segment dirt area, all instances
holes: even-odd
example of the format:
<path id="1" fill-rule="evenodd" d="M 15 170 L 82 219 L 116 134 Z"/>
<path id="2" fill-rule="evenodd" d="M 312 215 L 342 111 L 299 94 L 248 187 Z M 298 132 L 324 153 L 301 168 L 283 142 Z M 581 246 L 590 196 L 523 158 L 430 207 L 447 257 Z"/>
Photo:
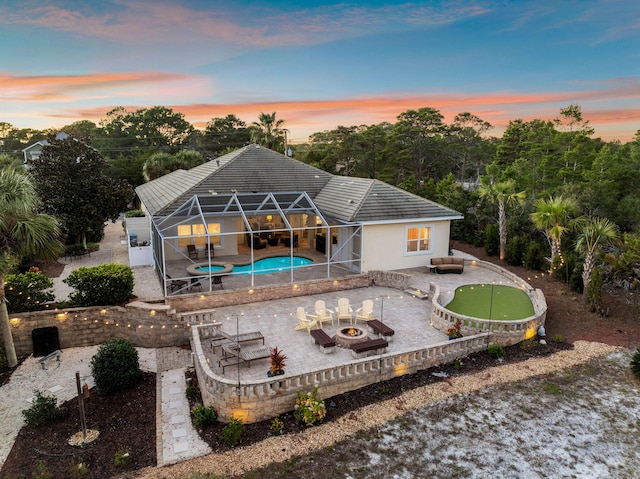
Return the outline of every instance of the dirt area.
<path id="1" fill-rule="evenodd" d="M 331 449 L 270 466 L 254 473 L 251 477 L 302 477 L 306 479 L 325 477 L 416 477 L 419 471 L 429 471 L 428 477 L 476 477 L 473 471 L 500 471 L 504 477 L 544 477 L 546 455 L 568 455 L 566 468 L 583 460 L 571 452 L 548 450 L 535 435 L 548 434 L 550 430 L 579 449 L 584 442 L 613 441 L 624 449 L 629 444 L 637 444 L 640 416 L 629 421 L 627 411 L 631 406 L 617 387 L 614 379 L 625 376 L 624 357 L 619 363 L 608 359 L 578 369 L 519 383 L 514 389 L 506 386 L 447 400 L 424 410 L 409 413 L 383 427 L 359 435 Z M 23 428 L 0 473 L 0 477 L 32 476 L 41 460 L 53 477 L 81 477 L 87 478 L 134 477 L 133 470 L 155 464 L 155 382 L 149 375 L 138 387 L 115 398 L 102 398 L 92 395 L 88 402 L 87 417 L 102 436 L 94 443 L 81 449 L 68 446 L 66 440 L 80 429 L 76 400 L 63 406 L 64 416 L 52 424 L 35 429 Z M 605 308 L 609 308 L 608 318 L 589 312 L 579 296 L 551 277 L 499 263 L 544 292 L 548 304 L 547 327 L 548 345 L 534 343 L 525 348 L 518 345 L 507 349 L 505 364 L 517 364 L 532 358 L 546 356 L 572 347 L 570 343 L 581 339 L 632 348 L 640 347 L 637 297 L 605 293 Z M 456 367 L 452 364 L 368 387 L 327 400 L 327 423 L 356 417 L 358 408 L 400 396 L 403 392 L 440 381 L 446 387 L 451 378 L 468 375 L 496 365 L 495 359 L 482 352 L 465 359 Z M 504 456 L 518 453 L 519 436 L 530 426 L 515 420 L 509 401 L 515 396 L 521 398 L 515 416 L 540 421 L 528 434 L 542 462 L 517 471 Z M 584 432 L 579 415 L 593 414 L 594 402 L 617 412 L 610 418 L 619 431 L 601 438 L 597 430 Z M 601 451 L 600 458 L 590 458 L 591 471 L 619 469 L 620 475 L 590 474 L 573 477 L 633 477 L 625 474 L 638 461 L 609 466 L 606 453 Z M 269 421 L 248 426 L 241 445 L 248 446 L 269 438 Z M 217 424 L 201 431 L 202 436 L 218 453 L 228 450 L 218 438 L 223 425 Z M 119 447 L 129 448 L 132 463 L 124 469 L 115 465 L 115 454 Z M 289 413 L 281 416 L 286 434 L 295 435 L 303 429 Z M 496 258 L 486 257 L 482 249 L 453 243 L 453 248 L 462 250 L 484 260 L 498 262 Z M 481 454 L 463 441 L 485 441 L 498 452 Z M 70 470 L 79 461 L 87 466 L 86 475 L 73 476 Z M 568 341 L 560 344 L 552 340 L 558 334 Z M 390 457 L 400 458 L 400 463 L 391 463 Z M 636 431 L 625 437 L 624 430 Z M 586 384 L 579 380 L 586 376 Z"/>

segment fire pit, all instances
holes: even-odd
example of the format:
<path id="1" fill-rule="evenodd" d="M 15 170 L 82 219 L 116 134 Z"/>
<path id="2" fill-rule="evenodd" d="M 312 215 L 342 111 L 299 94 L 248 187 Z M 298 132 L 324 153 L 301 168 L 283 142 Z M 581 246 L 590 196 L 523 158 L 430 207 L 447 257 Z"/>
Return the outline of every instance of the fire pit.
<path id="1" fill-rule="evenodd" d="M 367 340 L 368 338 L 366 330 L 360 327 L 356 326 L 351 326 L 338 329 L 336 333 L 336 341 L 337 345 L 343 348 L 350 348 L 352 344 L 360 343 Z"/>

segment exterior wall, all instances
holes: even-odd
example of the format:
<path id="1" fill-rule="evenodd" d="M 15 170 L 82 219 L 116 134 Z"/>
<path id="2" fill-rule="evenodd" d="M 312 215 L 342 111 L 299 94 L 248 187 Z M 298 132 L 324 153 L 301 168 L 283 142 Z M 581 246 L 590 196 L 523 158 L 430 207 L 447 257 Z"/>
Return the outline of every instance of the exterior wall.
<path id="1" fill-rule="evenodd" d="M 425 222 L 378 225 L 367 225 L 363 226 L 362 273 L 377 270 L 394 270 L 429 265 L 431 257 L 437 257 L 448 256 L 449 248 L 449 241 L 450 221 L 435 221 L 429 223 Z M 409 255 L 405 254 L 406 246 L 406 226 L 411 225 L 426 225 L 430 225 L 432 229 L 432 236 L 431 241 L 432 249 L 430 253 Z"/>
<path id="2" fill-rule="evenodd" d="M 216 248 L 215 254 L 219 256 L 226 255 L 234 255 L 238 254 L 238 243 L 244 242 L 244 234 L 224 234 L 237 231 L 239 227 L 243 231 L 244 227 L 240 218 L 223 218 L 217 217 L 212 218 L 210 222 L 220 222 L 223 234 L 222 238 L 223 248 Z M 186 248 L 178 248 L 178 238 L 173 239 L 165 239 L 165 257 L 167 262 L 178 260 L 183 260 L 187 255 Z M 163 223 L 164 236 L 177 236 L 177 228 L 166 230 L 172 226 L 177 226 L 178 223 L 183 223 L 176 218 L 173 218 L 173 225 L 168 218 L 165 224 Z M 194 219 L 194 223 L 198 221 L 197 215 Z M 206 258 L 206 255 L 202 254 L 201 257 Z"/>
<path id="3" fill-rule="evenodd" d="M 474 264 L 476 266 L 496 271 L 512 281 L 514 286 L 521 288 L 528 294 L 534 307 L 534 315 L 517 321 L 501 321 L 481 319 L 458 314 L 448 310 L 440 302 L 440 288 L 431 282 L 429 295 L 432 299 L 431 325 L 444 333 L 458 320 L 462 323 L 461 332 L 463 336 L 479 334 L 484 332 L 491 333 L 491 343 L 506 346 L 514 345 L 524 340 L 533 338 L 537 333 L 539 327 L 545 324 L 547 308 L 546 300 L 541 290 L 532 288 L 529 284 L 510 272 L 491 263 L 475 260 L 465 260 L 466 265 Z"/>
<path id="4" fill-rule="evenodd" d="M 215 406 L 218 410 L 220 420 L 226 422 L 233 417 L 240 419 L 246 424 L 268 419 L 294 409 L 298 391 L 311 391 L 317 384 L 319 397 L 328 398 L 372 384 L 453 361 L 458 358 L 486 349 L 489 343 L 489 334 L 482 334 L 445 342 L 419 350 L 394 354 L 388 353 L 361 359 L 330 368 L 319 369 L 295 376 L 287 376 L 283 378 L 269 378 L 240 384 L 215 374 L 208 366 L 202 347 L 201 339 L 209 337 L 214 334 L 214 325 L 205 325 L 192 328 L 192 348 L 195 353 L 195 366 L 203 401 L 206 406 Z"/>

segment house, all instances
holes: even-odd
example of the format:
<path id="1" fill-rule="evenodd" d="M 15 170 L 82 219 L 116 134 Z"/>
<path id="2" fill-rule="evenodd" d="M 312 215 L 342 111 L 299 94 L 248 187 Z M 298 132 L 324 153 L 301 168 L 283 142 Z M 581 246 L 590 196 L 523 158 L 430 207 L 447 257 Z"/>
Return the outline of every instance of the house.
<path id="1" fill-rule="evenodd" d="M 356 274 L 376 270 L 392 270 L 427 265 L 431 257 L 448 256 L 450 221 L 463 218 L 459 212 L 377 180 L 333 175 L 289 157 L 256 145 L 250 145 L 186 171 L 178 170 L 135 188 L 143 210 L 148 214 L 156 268 L 164 274 L 167 262 L 188 258 L 188 246 L 204 252 L 212 246 L 216 257 L 237 255 L 240 247 L 249 248 L 252 254 L 254 249 L 266 247 L 266 241 L 283 243 L 291 248 L 311 249 L 325 254 L 328 265 L 338 264 Z"/>
<path id="2" fill-rule="evenodd" d="M 30 168 L 31 162 L 39 158 L 41 153 L 44 146 L 49 145 L 49 141 L 45 139 L 37 142 L 27 147 L 22 150 L 24 158 L 24 163 L 27 168 Z M 70 136 L 64 132 L 60 132 L 56 134 L 56 140 L 64 140 Z"/>

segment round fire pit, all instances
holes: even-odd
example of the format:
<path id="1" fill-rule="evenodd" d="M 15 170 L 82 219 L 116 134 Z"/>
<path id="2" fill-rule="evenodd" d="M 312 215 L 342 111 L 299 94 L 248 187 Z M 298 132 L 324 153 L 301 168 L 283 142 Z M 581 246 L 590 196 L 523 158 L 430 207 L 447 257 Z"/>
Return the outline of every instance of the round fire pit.
<path id="1" fill-rule="evenodd" d="M 367 340 L 368 338 L 366 330 L 360 327 L 356 326 L 349 326 L 337 330 L 335 339 L 338 346 L 345 348 L 350 348 L 352 344 L 360 343 Z"/>

